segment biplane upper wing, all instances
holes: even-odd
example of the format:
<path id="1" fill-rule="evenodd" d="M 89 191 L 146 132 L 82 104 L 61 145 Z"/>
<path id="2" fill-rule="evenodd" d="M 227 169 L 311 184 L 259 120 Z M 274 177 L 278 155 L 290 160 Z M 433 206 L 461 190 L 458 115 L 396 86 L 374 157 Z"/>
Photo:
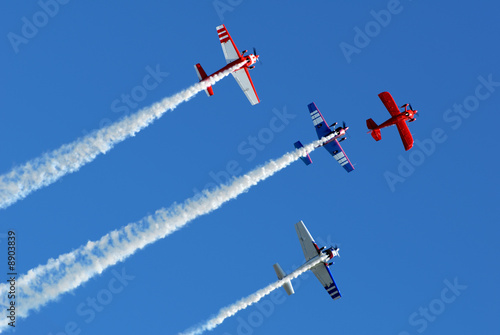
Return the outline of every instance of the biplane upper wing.
<path id="1" fill-rule="evenodd" d="M 340 299 L 341 295 L 338 289 L 331 273 L 327 265 L 320 263 L 312 268 L 311 270 L 327 291 L 333 300 Z"/>
<path id="2" fill-rule="evenodd" d="M 378 95 L 381 100 L 391 115 L 392 116 L 394 116 L 400 114 L 399 108 L 398 107 L 393 98 L 389 92 L 383 92 Z"/>
<path id="3" fill-rule="evenodd" d="M 256 91 L 249 73 L 248 69 L 245 67 L 231 73 L 241 88 L 252 105 L 254 105 L 260 102 L 260 100 L 257 95 Z"/>
<path id="4" fill-rule="evenodd" d="M 216 27 L 220 41 L 227 64 L 228 64 L 235 60 L 240 58 L 241 55 L 234 42 L 228 32 L 225 26 L 226 25 L 221 25 Z"/>
<path id="5" fill-rule="evenodd" d="M 396 123 L 397 128 L 403 143 L 406 151 L 412 148 L 413 144 L 413 140 L 412 135 L 405 121 L 400 121 Z"/>

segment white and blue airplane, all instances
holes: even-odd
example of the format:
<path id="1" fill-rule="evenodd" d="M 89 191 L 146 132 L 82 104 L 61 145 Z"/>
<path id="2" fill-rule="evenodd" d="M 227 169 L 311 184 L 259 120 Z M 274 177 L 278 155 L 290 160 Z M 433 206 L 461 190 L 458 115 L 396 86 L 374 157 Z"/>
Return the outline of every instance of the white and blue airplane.
<path id="1" fill-rule="evenodd" d="M 333 264 L 333 262 L 329 262 L 332 258 L 339 255 L 339 249 L 337 246 L 328 248 L 323 247 L 319 248 L 313 239 L 311 235 L 302 221 L 295 224 L 295 228 L 299 239 L 307 262 L 289 275 L 284 272 L 278 263 L 274 264 L 273 266 L 279 280 L 285 279 L 288 277 L 292 277 L 293 273 L 298 272 L 321 259 L 321 262 L 314 266 L 310 269 L 321 283 L 333 300 L 339 299 L 341 296 L 335 282 L 329 269 L 329 266 Z M 282 285 L 289 296 L 295 293 L 290 279 Z"/>
<path id="2" fill-rule="evenodd" d="M 329 141 L 321 145 L 328 151 L 347 172 L 353 171 L 354 167 L 339 143 L 347 139 L 346 134 L 347 130 L 349 129 L 344 122 L 342 127 L 335 128 L 337 122 L 329 126 L 328 124 L 314 102 L 307 105 L 319 140 L 330 135 L 335 135 Z M 306 156 L 300 159 L 307 165 L 313 164 L 309 154 Z M 303 148 L 302 142 L 298 141 L 294 143 L 295 148 Z"/>

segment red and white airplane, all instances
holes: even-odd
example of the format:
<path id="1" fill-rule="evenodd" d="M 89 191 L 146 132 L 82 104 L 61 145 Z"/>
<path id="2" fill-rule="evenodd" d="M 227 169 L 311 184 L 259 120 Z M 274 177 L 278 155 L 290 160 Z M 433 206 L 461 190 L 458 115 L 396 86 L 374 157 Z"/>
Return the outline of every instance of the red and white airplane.
<path id="1" fill-rule="evenodd" d="M 219 25 L 217 29 L 218 34 L 226 61 L 227 65 L 209 76 L 208 77 L 199 62 L 195 67 L 200 82 L 225 71 L 237 65 L 242 65 L 237 70 L 231 73 L 239 85 L 252 105 L 254 105 L 260 102 L 248 70 L 253 68 L 259 57 L 254 49 L 254 53 L 245 56 L 246 50 L 241 53 L 239 51 L 224 25 Z M 212 86 L 210 86 L 205 90 L 208 96 L 212 96 L 214 94 Z"/>
<path id="2" fill-rule="evenodd" d="M 381 136 L 380 129 L 393 125 L 396 125 L 397 128 L 405 148 L 405 150 L 410 150 L 413 145 L 413 140 L 412 135 L 405 121 L 413 122 L 418 112 L 417 110 L 413 110 L 410 104 L 403 105 L 404 111 L 400 112 L 398 107 L 393 98 L 389 92 L 383 92 L 378 95 L 392 117 L 378 126 L 372 119 L 366 119 L 367 126 L 370 131 L 373 138 L 377 141 L 381 140 Z"/>

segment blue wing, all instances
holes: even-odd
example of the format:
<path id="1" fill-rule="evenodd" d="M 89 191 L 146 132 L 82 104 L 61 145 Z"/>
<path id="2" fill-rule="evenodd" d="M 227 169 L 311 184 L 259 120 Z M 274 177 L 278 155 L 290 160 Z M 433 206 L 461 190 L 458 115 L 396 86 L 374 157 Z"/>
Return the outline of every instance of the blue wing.
<path id="1" fill-rule="evenodd" d="M 324 287 L 332 298 L 333 300 L 340 299 L 341 295 L 338 289 L 330 271 L 328 267 L 324 263 L 320 263 L 311 269 L 314 274 Z"/>
<path id="2" fill-rule="evenodd" d="M 310 103 L 308 107 L 311 117 L 319 139 L 323 138 L 331 133 L 331 129 L 317 107 L 316 107 L 315 103 Z M 336 139 L 329 142 L 324 145 L 325 149 L 332 155 L 347 172 L 350 172 L 354 170 L 353 166 L 337 140 Z"/>
<path id="3" fill-rule="evenodd" d="M 315 128 L 319 139 L 331 133 L 331 130 L 320 112 L 314 103 L 310 103 L 308 106 L 309 111 Z"/>
<path id="4" fill-rule="evenodd" d="M 352 164 L 336 139 L 329 142 L 324 145 L 325 148 L 337 161 L 347 172 L 350 172 L 354 170 L 354 168 Z"/>

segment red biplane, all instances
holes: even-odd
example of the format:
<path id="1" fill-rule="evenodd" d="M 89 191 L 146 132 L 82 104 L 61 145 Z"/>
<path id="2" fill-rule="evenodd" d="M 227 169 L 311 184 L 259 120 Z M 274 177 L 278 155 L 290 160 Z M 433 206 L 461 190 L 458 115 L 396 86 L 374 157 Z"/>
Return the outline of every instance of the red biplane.
<path id="1" fill-rule="evenodd" d="M 391 115 L 391 118 L 379 125 L 378 125 L 371 119 L 366 120 L 367 126 L 370 131 L 373 138 L 377 141 L 381 140 L 381 136 L 380 129 L 393 125 L 396 125 L 405 148 L 405 150 L 411 149 L 413 145 L 413 139 L 409 129 L 405 121 L 413 122 L 418 111 L 417 110 L 413 110 L 410 104 L 403 105 L 404 111 L 400 111 L 393 98 L 389 92 L 383 92 L 378 95 Z"/>

